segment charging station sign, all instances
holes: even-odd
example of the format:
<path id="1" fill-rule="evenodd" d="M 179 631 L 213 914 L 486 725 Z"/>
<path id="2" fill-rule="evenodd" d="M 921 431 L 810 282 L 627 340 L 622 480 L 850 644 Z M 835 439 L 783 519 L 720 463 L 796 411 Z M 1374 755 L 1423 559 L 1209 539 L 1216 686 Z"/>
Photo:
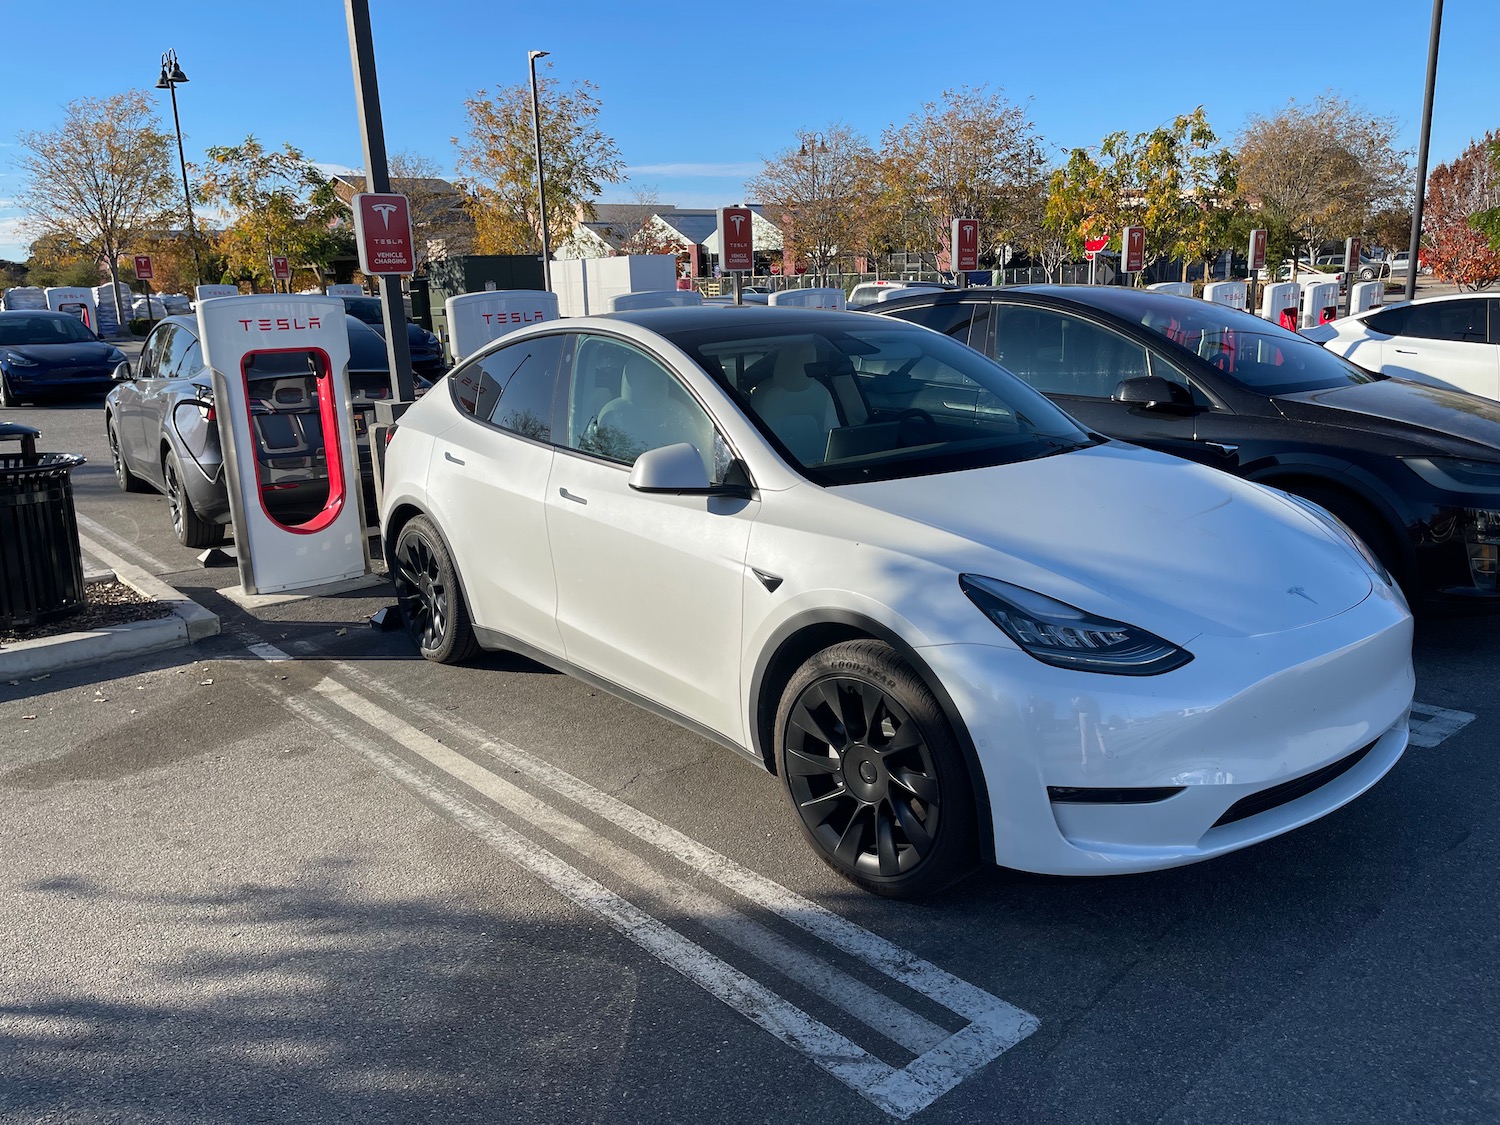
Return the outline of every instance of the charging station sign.
<path id="1" fill-rule="evenodd" d="M 360 193 L 353 196 L 352 207 L 360 270 L 369 276 L 414 274 L 417 266 L 408 200 L 404 195 L 393 193 Z"/>
<path id="2" fill-rule="evenodd" d="M 1267 229 L 1255 229 L 1250 232 L 1248 269 L 1252 272 L 1258 272 L 1265 267 L 1267 253 L 1268 233 Z"/>
<path id="3" fill-rule="evenodd" d="M 271 256 L 269 260 L 271 267 L 273 278 L 279 281 L 290 280 L 291 270 L 288 257 L 282 256 Z"/>
<path id="4" fill-rule="evenodd" d="M 722 269 L 726 272 L 752 272 L 754 267 L 753 250 L 753 213 L 749 207 L 726 207 L 719 210 L 719 237 Z"/>
<path id="5" fill-rule="evenodd" d="M 205 300 L 196 308 L 204 359 L 210 371 L 242 586 L 248 594 L 261 594 L 300 589 L 363 575 L 368 569 L 360 470 L 348 386 L 349 345 L 343 301 L 320 295 L 257 295 Z"/>
<path id="6" fill-rule="evenodd" d="M 1121 249 L 1122 259 L 1121 270 L 1126 273 L 1138 273 L 1144 270 L 1144 252 L 1145 228 L 1141 226 L 1126 226 L 1122 232 L 1122 245 Z"/>
<path id="7" fill-rule="evenodd" d="M 951 245 L 953 249 L 953 269 L 962 272 L 978 270 L 978 221 L 971 218 L 954 218 L 952 222 L 951 237 Z"/>
<path id="8" fill-rule="evenodd" d="M 151 255 L 147 254 L 136 254 L 134 258 L 134 271 L 137 279 L 143 281 L 154 280 L 154 267 Z"/>

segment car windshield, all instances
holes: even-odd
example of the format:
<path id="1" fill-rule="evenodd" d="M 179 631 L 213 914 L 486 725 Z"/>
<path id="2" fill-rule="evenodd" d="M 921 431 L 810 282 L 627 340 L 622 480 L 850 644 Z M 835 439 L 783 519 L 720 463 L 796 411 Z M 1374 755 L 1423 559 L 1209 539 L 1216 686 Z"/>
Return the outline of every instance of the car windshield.
<path id="1" fill-rule="evenodd" d="M 0 316 L 0 346 L 15 346 L 85 342 L 95 342 L 99 339 L 80 321 L 70 316 Z"/>
<path id="2" fill-rule="evenodd" d="M 1378 378 L 1315 343 L 1253 315 L 1207 301 L 1161 295 L 1145 300 L 1138 291 L 1096 286 L 1087 293 L 1087 302 L 1141 325 L 1212 364 L 1233 381 L 1259 393 L 1268 395 L 1287 394 L 1371 382 Z"/>
<path id="3" fill-rule="evenodd" d="M 383 325 L 383 318 L 380 300 L 372 297 L 343 297 L 347 313 L 365 323 L 372 325 Z"/>
<path id="4" fill-rule="evenodd" d="M 824 484 L 842 484 L 922 475 L 1022 461 L 1095 444 L 1097 440 L 1052 403 L 987 358 L 943 336 L 916 327 L 838 313 L 831 317 L 811 317 L 805 330 L 754 333 L 732 326 L 670 333 L 672 339 L 732 395 L 750 419 L 809 478 Z"/>

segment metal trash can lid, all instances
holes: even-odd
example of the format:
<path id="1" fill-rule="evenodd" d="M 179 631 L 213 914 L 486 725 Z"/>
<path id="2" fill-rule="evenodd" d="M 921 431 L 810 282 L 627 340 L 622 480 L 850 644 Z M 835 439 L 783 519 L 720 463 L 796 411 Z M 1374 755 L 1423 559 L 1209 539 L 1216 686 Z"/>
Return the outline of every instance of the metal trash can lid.
<path id="1" fill-rule="evenodd" d="M 11 478 L 26 475 L 66 472 L 86 463 L 86 459 L 82 454 L 46 452 L 29 455 L 12 453 L 0 453 L 0 476 Z"/>
<path id="2" fill-rule="evenodd" d="M 20 440 L 28 437 L 33 438 L 40 436 L 40 431 L 32 427 L 12 422 L 0 422 L 0 440 Z"/>

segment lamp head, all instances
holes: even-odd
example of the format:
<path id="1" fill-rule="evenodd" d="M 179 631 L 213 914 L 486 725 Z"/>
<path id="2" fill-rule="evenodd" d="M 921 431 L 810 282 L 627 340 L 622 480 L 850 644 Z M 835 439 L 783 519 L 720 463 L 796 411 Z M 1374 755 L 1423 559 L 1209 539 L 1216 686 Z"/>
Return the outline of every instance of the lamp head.
<path id="1" fill-rule="evenodd" d="M 528 60 L 533 61 L 539 58 L 548 56 L 551 53 L 547 51 L 534 50 L 528 52 Z"/>

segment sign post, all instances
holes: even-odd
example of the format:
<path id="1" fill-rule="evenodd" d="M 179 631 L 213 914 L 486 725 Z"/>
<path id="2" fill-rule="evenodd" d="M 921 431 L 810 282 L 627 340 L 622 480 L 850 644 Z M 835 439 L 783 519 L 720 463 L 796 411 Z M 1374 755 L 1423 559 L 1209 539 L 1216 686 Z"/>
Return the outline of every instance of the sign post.
<path id="1" fill-rule="evenodd" d="M 1141 226 L 1128 226 L 1122 229 L 1122 272 L 1137 275 L 1136 280 L 1144 268 L 1144 254 L 1145 228 Z"/>
<path id="2" fill-rule="evenodd" d="M 137 279 L 143 283 L 146 299 L 146 308 L 148 323 L 154 324 L 151 305 L 151 290 L 150 281 L 154 279 L 154 264 L 152 258 L 149 254 L 136 254 L 134 258 L 134 266 Z"/>
<path id="3" fill-rule="evenodd" d="M 720 264 L 722 271 L 733 275 L 735 303 L 739 305 L 743 303 L 742 273 L 753 272 L 753 213 L 749 207 L 722 207 L 718 214 L 718 230 L 720 253 Z"/>
<path id="4" fill-rule="evenodd" d="M 954 218 L 951 225 L 950 238 L 950 245 L 952 249 L 952 262 L 956 283 L 960 288 L 967 287 L 968 280 L 967 271 L 978 269 L 978 220 L 970 218 Z"/>
<path id="5" fill-rule="evenodd" d="M 1362 244 L 1359 235 L 1346 239 L 1344 288 L 1350 296 L 1346 305 L 1346 314 L 1349 310 L 1348 305 L 1352 305 L 1353 288 L 1359 277 L 1360 258 L 1362 251 Z"/>
<path id="6" fill-rule="evenodd" d="M 1265 267 L 1269 232 L 1265 229 L 1254 229 L 1250 234 L 1248 259 L 1249 279 L 1249 288 L 1247 308 L 1254 313 L 1259 307 L 1257 300 L 1257 285 L 1259 272 Z"/>

